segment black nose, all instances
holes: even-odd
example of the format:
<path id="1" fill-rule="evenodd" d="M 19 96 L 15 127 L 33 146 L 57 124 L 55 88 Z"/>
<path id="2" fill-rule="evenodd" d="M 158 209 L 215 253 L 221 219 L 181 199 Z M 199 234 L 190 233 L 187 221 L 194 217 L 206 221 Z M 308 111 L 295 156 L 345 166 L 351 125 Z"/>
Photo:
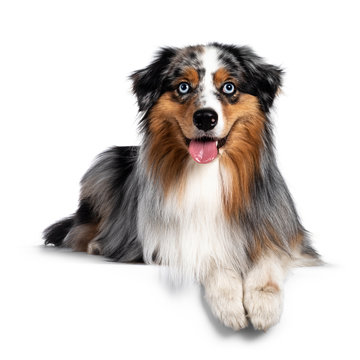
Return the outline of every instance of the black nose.
<path id="1" fill-rule="evenodd" d="M 218 120 L 218 116 L 216 112 L 214 110 L 210 109 L 202 109 L 196 111 L 193 116 L 193 120 L 194 124 L 197 128 L 201 130 L 206 131 L 213 129 L 216 125 Z"/>

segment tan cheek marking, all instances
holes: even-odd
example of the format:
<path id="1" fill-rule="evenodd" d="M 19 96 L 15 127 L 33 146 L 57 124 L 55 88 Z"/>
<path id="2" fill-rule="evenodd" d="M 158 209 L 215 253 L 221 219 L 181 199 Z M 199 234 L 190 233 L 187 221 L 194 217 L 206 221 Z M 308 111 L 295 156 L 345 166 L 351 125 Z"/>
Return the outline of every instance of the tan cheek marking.
<path id="1" fill-rule="evenodd" d="M 150 126 L 157 126 L 165 121 L 175 122 L 179 124 L 184 135 L 188 138 L 192 138 L 193 134 L 193 114 L 196 109 L 195 104 L 195 99 L 193 99 L 188 103 L 182 104 L 173 100 L 172 95 L 169 91 L 168 93 L 163 94 L 158 101 L 151 111 L 150 120 Z"/>
<path id="2" fill-rule="evenodd" d="M 162 184 L 165 196 L 171 187 L 175 185 L 181 192 L 184 182 L 184 176 L 186 168 L 186 163 L 189 157 L 183 134 L 187 137 L 191 137 L 193 104 L 182 104 L 178 103 L 172 99 L 171 93 L 165 93 L 160 98 L 152 110 L 149 116 L 150 146 L 148 164 L 150 173 Z"/>
<path id="3" fill-rule="evenodd" d="M 241 94 L 239 100 L 236 104 L 223 103 L 222 108 L 225 125 L 224 129 L 223 136 L 226 136 L 229 132 L 235 121 L 240 120 L 252 119 L 257 120 L 254 118 L 261 119 L 261 124 L 264 120 L 264 116 L 260 108 L 259 103 L 257 97 L 249 94 Z"/>
<path id="4" fill-rule="evenodd" d="M 243 94 L 240 101 L 235 105 L 227 104 L 223 104 L 223 110 L 225 125 L 224 136 L 229 135 L 226 143 L 221 152 L 220 163 L 230 175 L 230 185 L 228 190 L 224 192 L 224 204 L 225 214 L 230 218 L 237 217 L 239 213 L 248 203 L 250 199 L 250 194 L 255 174 L 259 170 L 260 160 L 260 153 L 262 146 L 262 132 L 264 128 L 265 117 L 260 108 L 257 98 L 251 95 Z"/>

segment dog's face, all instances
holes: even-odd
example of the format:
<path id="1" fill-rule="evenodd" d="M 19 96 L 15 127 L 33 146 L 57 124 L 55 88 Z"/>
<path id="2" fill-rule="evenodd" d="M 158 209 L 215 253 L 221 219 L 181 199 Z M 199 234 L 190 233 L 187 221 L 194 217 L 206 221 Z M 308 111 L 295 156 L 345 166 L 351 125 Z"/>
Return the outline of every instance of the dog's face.
<path id="1" fill-rule="evenodd" d="M 204 46 L 192 46 L 181 49 L 169 48 L 162 49 L 153 63 L 146 68 L 132 74 L 134 92 L 137 97 L 140 110 L 146 113 L 143 120 L 143 126 L 160 142 L 171 142 L 171 146 L 177 146 L 186 150 L 197 163 L 208 163 L 234 146 L 234 141 L 240 137 L 246 138 L 250 133 L 261 132 L 265 115 L 270 109 L 281 82 L 281 70 L 265 63 L 248 48 L 216 44 Z"/>

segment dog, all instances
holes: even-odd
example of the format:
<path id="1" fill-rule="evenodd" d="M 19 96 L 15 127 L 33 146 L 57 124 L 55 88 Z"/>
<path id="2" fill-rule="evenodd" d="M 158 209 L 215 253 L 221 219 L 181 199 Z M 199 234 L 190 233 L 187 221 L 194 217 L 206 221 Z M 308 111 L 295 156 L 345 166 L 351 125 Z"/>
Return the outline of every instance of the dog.
<path id="1" fill-rule="evenodd" d="M 141 146 L 113 147 L 101 154 L 82 179 L 79 206 L 75 214 L 52 225 L 44 231 L 45 243 L 104 256 L 115 261 L 126 262 L 142 262 L 167 266 L 177 279 L 194 279 L 202 284 L 206 299 L 214 315 L 226 326 L 236 330 L 247 327 L 249 320 L 255 329 L 265 330 L 278 322 L 282 311 L 283 285 L 286 274 L 292 266 L 321 264 L 320 257 L 311 245 L 307 232 L 301 223 L 290 194 L 276 163 L 274 152 L 272 126 L 269 114 L 282 83 L 283 70 L 267 63 L 247 47 L 212 43 L 207 45 L 189 46 L 184 48 L 162 47 L 151 64 L 131 75 L 133 93 L 137 99 L 140 115 L 139 128 L 142 135 Z"/>

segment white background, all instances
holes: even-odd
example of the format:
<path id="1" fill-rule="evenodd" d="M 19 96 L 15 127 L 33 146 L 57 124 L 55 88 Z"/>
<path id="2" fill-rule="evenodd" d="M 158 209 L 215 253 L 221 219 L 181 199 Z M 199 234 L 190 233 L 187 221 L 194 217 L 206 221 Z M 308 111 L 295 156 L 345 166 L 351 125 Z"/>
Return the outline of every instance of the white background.
<path id="1" fill-rule="evenodd" d="M 0 2 L 0 141 L 1 171 L 0 334 L 0 359 L 224 359 L 229 358 L 320 359 L 359 359 L 358 341 L 359 335 L 359 154 L 359 19 L 355 1 L 175 1 L 12 1 Z M 110 263 L 100 258 L 42 247 L 41 231 L 48 225 L 75 210 L 81 177 L 97 153 L 112 145 L 139 144 L 136 132 L 136 108 L 127 77 L 131 72 L 148 64 L 157 48 L 164 45 L 181 46 L 213 41 L 250 45 L 270 62 L 285 67 L 284 89 L 273 114 L 279 165 L 294 197 L 305 226 L 312 232 L 314 245 L 330 265 L 319 268 L 294 269 L 286 284 L 285 307 L 281 323 L 264 334 L 249 329 L 236 333 L 225 328 L 212 318 L 202 299 L 201 291 L 195 286 L 182 291 L 173 291 L 162 281 L 157 267 Z"/>

